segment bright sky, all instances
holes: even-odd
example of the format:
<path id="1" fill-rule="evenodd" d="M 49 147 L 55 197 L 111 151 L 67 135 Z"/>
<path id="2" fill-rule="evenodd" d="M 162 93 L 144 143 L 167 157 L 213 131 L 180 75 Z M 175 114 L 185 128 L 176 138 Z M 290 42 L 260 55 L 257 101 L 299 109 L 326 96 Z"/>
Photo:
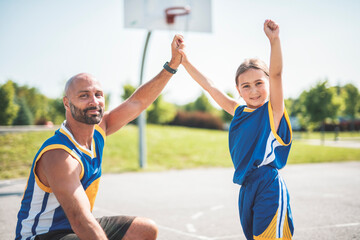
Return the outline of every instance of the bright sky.
<path id="1" fill-rule="evenodd" d="M 319 80 L 327 78 L 331 85 L 353 83 L 360 89 L 360 0 L 259 0 L 255 1 L 235 0 L 212 0 L 212 33 L 184 33 L 189 59 L 204 73 L 214 81 L 221 89 L 235 93 L 234 75 L 237 68 L 244 59 L 250 57 L 258 57 L 269 63 L 269 42 L 263 32 L 263 21 L 269 17 L 279 23 L 283 51 L 284 65 L 283 73 L 285 97 L 298 97 L 303 90 L 307 90 Z M 38 0 L 33 1 L 19 0 L 0 0 L 0 85 L 11 79 L 20 84 L 38 88 L 42 93 L 52 98 L 61 97 L 65 81 L 77 73 L 86 72 L 93 74 L 102 84 L 105 92 L 111 94 L 111 105 L 119 103 L 123 85 L 127 83 L 138 86 L 141 60 L 147 30 L 124 29 L 123 24 L 123 0 L 104 0 L 61 0 L 56 1 Z M 147 55 L 144 77 L 145 81 L 149 80 L 161 70 L 164 63 L 171 57 L 170 44 L 175 32 L 154 30 L 152 34 Z M 172 79 L 164 90 L 165 100 L 178 104 L 185 104 L 195 100 L 201 92 L 201 88 L 188 76 L 184 68 L 180 67 L 178 72 Z"/>

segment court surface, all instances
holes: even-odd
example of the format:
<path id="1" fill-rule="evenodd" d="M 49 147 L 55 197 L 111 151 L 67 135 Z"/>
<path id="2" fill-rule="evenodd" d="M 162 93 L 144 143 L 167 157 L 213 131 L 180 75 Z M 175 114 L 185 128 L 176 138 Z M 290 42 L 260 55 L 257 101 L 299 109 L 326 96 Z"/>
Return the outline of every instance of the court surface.
<path id="1" fill-rule="evenodd" d="M 95 205 L 94 216 L 113 215 L 118 214 L 142 216 L 151 218 L 157 222 L 159 229 L 158 240 L 194 240 L 198 239 L 209 240 L 227 240 L 244 239 L 238 216 L 237 203 L 239 187 L 232 183 L 233 170 L 229 168 L 211 168 L 207 169 L 200 169 L 159 172 L 112 174 L 103 175 L 98 196 Z M 286 166 L 280 173 L 286 181 L 290 194 L 295 227 L 295 234 L 293 239 L 341 240 L 360 239 L 360 162 L 348 162 L 344 163 L 304 164 Z M 25 178 L 17 180 L 0 181 L 0 240 L 13 239 L 17 213 L 22 196 L 22 192 L 26 184 Z"/>

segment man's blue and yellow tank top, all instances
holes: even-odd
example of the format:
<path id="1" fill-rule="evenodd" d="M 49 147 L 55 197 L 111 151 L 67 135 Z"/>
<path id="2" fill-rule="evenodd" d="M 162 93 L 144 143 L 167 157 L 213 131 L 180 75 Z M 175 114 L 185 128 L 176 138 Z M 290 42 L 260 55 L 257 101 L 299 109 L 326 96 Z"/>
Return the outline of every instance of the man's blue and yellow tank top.
<path id="1" fill-rule="evenodd" d="M 66 128 L 64 122 L 59 130 L 58 129 L 52 137 L 45 141 L 35 156 L 28 181 L 22 201 L 20 210 L 18 214 L 18 220 L 16 230 L 16 239 L 34 239 L 36 235 L 55 230 L 71 229 L 70 224 L 62 208 L 56 198 L 51 189 L 40 182 L 35 172 L 36 163 L 46 151 L 57 149 L 61 149 L 67 152 L 80 163 L 82 170 L 80 176 L 81 183 L 89 199 L 92 210 L 97 193 L 101 174 L 101 167 L 105 136 L 105 132 L 96 124 L 92 142 L 91 150 L 81 147 L 72 135 Z"/>
<path id="2" fill-rule="evenodd" d="M 236 183 L 241 185 L 245 182 L 246 177 L 250 175 L 253 170 L 264 165 L 268 165 L 278 169 L 283 168 L 286 164 L 292 141 L 292 131 L 288 115 L 285 109 L 277 131 L 275 131 L 271 103 L 267 102 L 264 105 L 256 109 L 250 109 L 243 105 L 236 108 L 234 116 L 229 128 L 229 149 L 235 169 L 233 180 Z"/>

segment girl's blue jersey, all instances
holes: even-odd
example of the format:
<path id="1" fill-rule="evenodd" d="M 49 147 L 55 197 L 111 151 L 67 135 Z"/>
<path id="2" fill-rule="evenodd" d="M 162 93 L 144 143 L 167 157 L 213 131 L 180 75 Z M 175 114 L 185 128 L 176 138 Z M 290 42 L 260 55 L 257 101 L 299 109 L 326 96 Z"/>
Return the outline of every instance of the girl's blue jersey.
<path id="1" fill-rule="evenodd" d="M 233 180 L 236 183 L 242 185 L 247 177 L 256 169 L 264 165 L 268 165 L 278 169 L 283 168 L 286 164 L 292 141 L 292 131 L 289 118 L 286 109 L 276 132 L 275 130 L 272 110 L 270 102 L 266 102 L 264 105 L 256 109 L 251 109 L 244 106 L 239 106 L 235 109 L 235 113 L 229 129 L 229 149 L 235 169 Z"/>

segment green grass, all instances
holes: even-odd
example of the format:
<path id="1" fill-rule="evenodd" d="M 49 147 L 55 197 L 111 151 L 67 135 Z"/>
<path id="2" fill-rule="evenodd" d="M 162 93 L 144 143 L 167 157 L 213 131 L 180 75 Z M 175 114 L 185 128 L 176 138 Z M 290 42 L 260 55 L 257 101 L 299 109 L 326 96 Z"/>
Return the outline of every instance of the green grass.
<path id="1" fill-rule="evenodd" d="M 232 164 L 227 147 L 227 132 L 214 130 L 196 129 L 192 128 L 149 125 L 146 129 L 147 134 L 146 138 L 147 146 L 147 170 L 156 170 L 179 169 L 199 167 L 230 167 Z M 103 169 L 107 172 L 114 172 L 138 170 L 138 131 L 136 126 L 128 126 L 107 138 L 104 154 Z"/>
<path id="2" fill-rule="evenodd" d="M 178 169 L 204 167 L 233 167 L 228 149 L 228 133 L 225 131 L 198 129 L 181 127 L 167 126 L 148 125 L 146 129 L 147 141 L 147 166 L 146 171 L 159 171 L 173 169 Z M 0 179 L 27 177 L 33 160 L 34 156 L 43 142 L 49 137 L 53 135 L 53 131 L 46 131 L 42 132 L 15 133 L 11 134 L 0 135 Z M 132 125 L 128 125 L 116 133 L 107 137 L 103 159 L 103 171 L 117 173 L 131 171 L 140 171 L 138 161 L 138 131 L 136 126 Z M 360 149 L 339 148 L 322 146 L 315 146 L 306 144 L 306 142 L 294 139 L 293 146 L 289 158 L 289 163 L 306 163 L 360 160 Z M 360 142 L 360 134 L 341 133 L 339 138 L 350 138 Z M 312 134 L 311 138 L 320 139 L 320 134 Z M 296 135 L 295 133 L 296 138 L 307 139 L 307 137 L 301 136 Z M 326 139 L 333 139 L 329 133 Z"/>
<path id="3" fill-rule="evenodd" d="M 36 132 L 20 133 L 8 134 L 0 135 L 0 179 L 8 178 L 12 178 L 23 177 L 28 175 L 34 157 L 39 148 L 46 139 L 53 135 L 53 131 L 44 131 L 42 132 Z"/>
<path id="4" fill-rule="evenodd" d="M 288 159 L 288 163 L 292 164 L 299 163 L 309 163 L 332 162 L 351 161 L 353 160 L 360 161 L 360 149 L 335 147 L 310 145 L 302 141 L 294 140 L 292 146 Z"/>

